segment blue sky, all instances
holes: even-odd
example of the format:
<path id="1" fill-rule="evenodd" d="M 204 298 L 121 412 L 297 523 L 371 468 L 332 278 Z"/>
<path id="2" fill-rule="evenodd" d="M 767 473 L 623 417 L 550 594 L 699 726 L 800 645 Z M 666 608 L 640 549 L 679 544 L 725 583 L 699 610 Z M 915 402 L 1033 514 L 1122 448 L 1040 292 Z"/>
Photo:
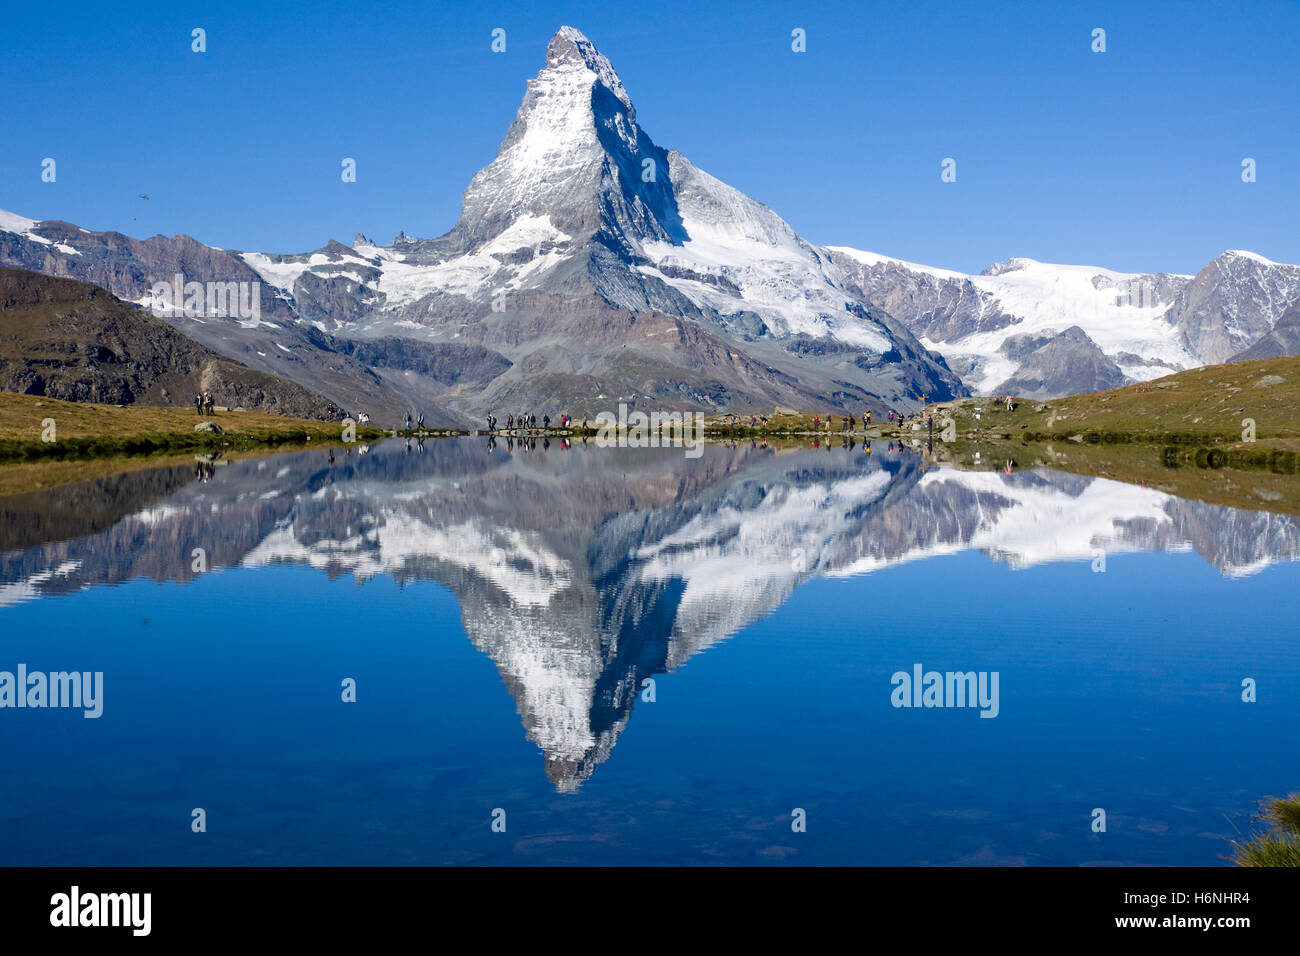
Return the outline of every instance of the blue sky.
<path id="1" fill-rule="evenodd" d="M 138 236 L 184 232 L 223 248 L 299 253 L 362 232 L 385 243 L 398 231 L 435 237 L 453 226 L 468 178 L 491 160 L 554 31 L 566 22 L 582 30 L 612 59 L 652 139 L 769 205 L 814 243 L 848 245 L 965 272 L 1016 255 L 1139 271 L 1194 272 L 1225 248 L 1246 248 L 1279 261 L 1300 262 L 1300 85 L 1295 74 L 1300 4 L 1179 2 L 1170 4 L 946 2 L 710 5 L 672 0 L 649 3 L 250 3 L 10 6 L 0 44 L 5 146 L 0 152 L 0 209 Z M 939 181 L 944 157 L 957 159 L 957 183 Z M 207 53 L 190 52 L 193 27 L 207 30 Z M 339 179 L 343 157 L 357 159 L 357 183 Z M 488 49 L 494 27 L 507 30 L 507 53 Z M 1257 160 L 1258 182 L 1241 182 L 1242 158 Z M 1107 53 L 1089 50 L 1094 27 L 1107 30 Z M 794 27 L 807 30 L 807 53 L 789 49 Z M 39 179 L 44 157 L 57 161 L 57 182 Z"/>

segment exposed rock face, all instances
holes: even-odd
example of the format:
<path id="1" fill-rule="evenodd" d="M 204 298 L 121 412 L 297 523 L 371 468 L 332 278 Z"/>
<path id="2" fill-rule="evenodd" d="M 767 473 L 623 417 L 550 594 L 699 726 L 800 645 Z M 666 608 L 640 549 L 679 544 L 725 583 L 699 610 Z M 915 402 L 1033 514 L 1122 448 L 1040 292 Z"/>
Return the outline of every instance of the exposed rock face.
<path id="1" fill-rule="evenodd" d="M 327 400 L 290 381 L 249 368 L 205 348 L 149 314 L 124 303 L 95 285 L 0 267 L 0 389 L 67 400 L 116 404 L 191 405 L 196 394 L 210 390 L 217 404 L 302 417 L 327 418 Z"/>
<path id="2" fill-rule="evenodd" d="M 1269 333 L 1263 336 L 1250 347 L 1234 357 L 1233 361 L 1296 355 L 1300 355 L 1300 298 L 1287 309 Z"/>
<path id="3" fill-rule="evenodd" d="M 1126 382 L 1124 374 L 1077 325 L 1056 336 L 1015 341 L 1008 339 L 1003 346 L 1015 352 L 1020 364 L 1014 376 L 997 386 L 996 393 L 1040 399 L 1118 387 Z"/>
<path id="4" fill-rule="evenodd" d="M 1206 364 L 1226 362 L 1269 333 L 1288 307 L 1300 297 L 1300 266 L 1278 264 L 1251 253 L 1230 251 L 1222 254 L 1203 268 L 1177 299 L 1170 311 L 1170 319 L 1189 349 Z"/>

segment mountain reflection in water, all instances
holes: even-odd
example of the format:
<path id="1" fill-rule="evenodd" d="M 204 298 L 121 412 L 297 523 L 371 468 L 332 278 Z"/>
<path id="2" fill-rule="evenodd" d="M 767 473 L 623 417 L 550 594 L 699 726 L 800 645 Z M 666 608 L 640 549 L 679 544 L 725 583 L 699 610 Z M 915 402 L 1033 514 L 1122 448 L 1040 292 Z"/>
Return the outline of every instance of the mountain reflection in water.
<path id="1" fill-rule="evenodd" d="M 553 446 L 530 451 L 469 439 L 429 441 L 420 447 L 389 440 L 360 453 L 315 451 L 221 464 L 200 476 L 185 466 L 139 471 L 70 487 L 0 499 L 0 606 L 143 577 L 180 583 L 192 580 L 199 548 L 210 570 L 298 563 L 365 581 L 375 576 L 440 582 L 457 595 L 467 636 L 494 662 L 557 790 L 574 791 L 611 755 L 647 678 L 671 670 L 781 605 L 803 581 L 815 576 L 848 576 L 972 548 L 1016 568 L 1135 551 L 1193 549 L 1224 576 L 1242 576 L 1300 555 L 1300 527 L 1293 517 L 1200 504 L 1136 486 L 1054 472 L 963 472 L 935 467 L 916 453 L 885 445 L 789 450 L 709 445 L 697 460 L 675 451 Z"/>

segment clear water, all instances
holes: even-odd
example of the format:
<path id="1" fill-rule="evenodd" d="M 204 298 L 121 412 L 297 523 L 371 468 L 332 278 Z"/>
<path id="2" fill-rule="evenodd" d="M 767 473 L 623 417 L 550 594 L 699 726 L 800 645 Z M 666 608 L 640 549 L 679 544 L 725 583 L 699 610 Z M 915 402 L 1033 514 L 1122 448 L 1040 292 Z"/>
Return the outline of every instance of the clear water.
<path id="1" fill-rule="evenodd" d="M 73 709 L 0 709 L 0 864 L 1221 864 L 1263 796 L 1300 790 L 1299 522 L 1292 517 L 1209 506 L 1122 484 L 1057 473 L 961 473 L 887 446 L 794 450 L 710 446 L 695 460 L 674 449 L 515 448 L 469 440 L 378 444 L 363 455 L 313 451 L 217 465 L 206 482 L 189 467 L 148 471 L 0 501 L 0 669 L 103 671 L 103 716 L 89 720 Z M 998 673 L 997 717 L 971 707 L 894 707 L 892 676 L 922 670 Z M 206 810 L 207 832 L 191 832 L 192 809 Z M 1106 811 L 1106 832 L 1093 832 L 1093 808 Z M 343 702 L 344 679 L 356 681 L 356 702 Z M 1258 700 L 1241 700 L 1248 677 Z"/>

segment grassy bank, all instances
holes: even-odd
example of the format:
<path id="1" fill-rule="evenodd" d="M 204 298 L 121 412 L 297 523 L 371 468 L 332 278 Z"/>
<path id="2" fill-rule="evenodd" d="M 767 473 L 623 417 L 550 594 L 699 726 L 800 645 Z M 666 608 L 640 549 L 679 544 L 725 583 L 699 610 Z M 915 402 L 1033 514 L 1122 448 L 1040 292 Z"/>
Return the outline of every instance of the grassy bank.
<path id="1" fill-rule="evenodd" d="M 0 391 L 0 462 L 9 463 L 177 454 L 187 452 L 234 451 L 341 440 L 341 427 L 336 423 L 290 418 L 258 412 L 225 412 L 200 417 L 191 409 L 151 406 L 114 406 L 69 402 Z M 356 438 L 363 441 L 381 438 L 384 433 L 377 428 L 357 426 Z M 221 433 L 195 432 L 195 424 L 211 421 L 220 427 Z"/>
<path id="2" fill-rule="evenodd" d="M 993 398 L 968 398 L 932 404 L 926 410 L 936 421 L 936 438 L 946 429 L 952 441 L 935 443 L 938 459 L 967 469 L 1043 467 L 1146 486 L 1176 496 L 1234 507 L 1300 515 L 1300 357 L 1285 357 L 1215 366 L 1183 372 L 1139 386 L 1044 401 L 1016 398 L 1012 410 Z"/>
<path id="3" fill-rule="evenodd" d="M 950 419 L 960 436 L 1027 441 L 1072 441 L 1099 444 L 1141 443 L 1162 445 L 1240 443 L 1253 422 L 1255 440 L 1293 441 L 1300 451 L 1300 357 L 1285 357 L 1205 367 L 1154 380 L 1146 388 L 1134 385 L 1108 391 L 1048 400 L 1016 399 L 1013 411 L 994 398 L 968 398 L 931 404 L 925 411 L 934 415 L 937 431 L 943 419 Z"/>

